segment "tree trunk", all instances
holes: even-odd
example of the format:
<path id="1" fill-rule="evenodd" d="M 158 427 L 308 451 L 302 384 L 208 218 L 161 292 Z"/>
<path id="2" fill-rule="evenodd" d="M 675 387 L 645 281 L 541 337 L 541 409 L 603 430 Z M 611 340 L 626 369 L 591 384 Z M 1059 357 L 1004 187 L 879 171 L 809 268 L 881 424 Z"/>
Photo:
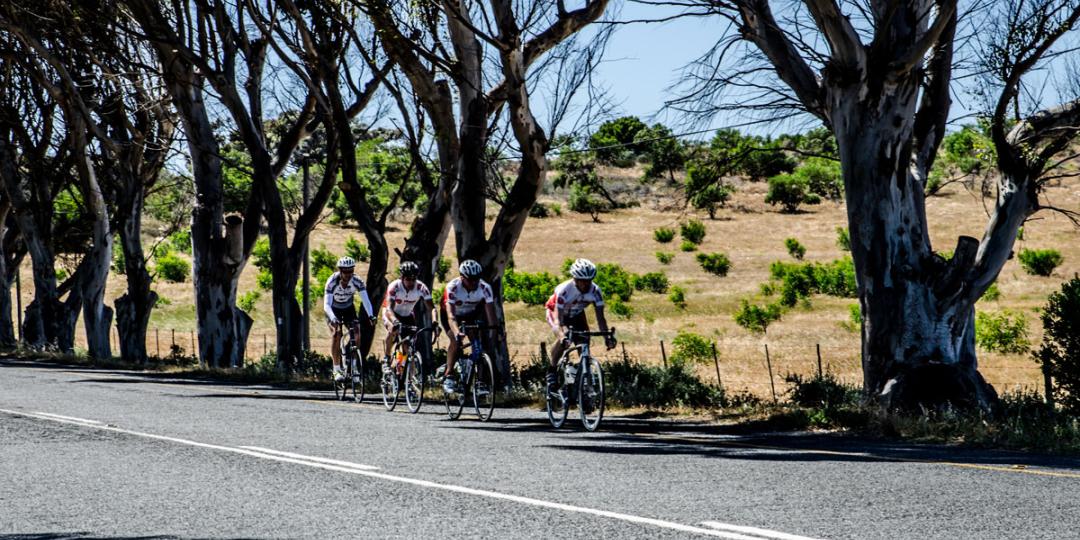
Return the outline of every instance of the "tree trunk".
<path id="1" fill-rule="evenodd" d="M 8 251 L 14 247 L 7 240 L 15 236 L 11 230 L 13 223 L 9 221 L 11 202 L 3 196 L 0 200 L 0 349 L 12 349 L 17 345 L 13 322 L 12 299 L 11 286 L 18 270 L 18 258 Z"/>
<path id="2" fill-rule="evenodd" d="M 141 185 L 129 183 L 126 187 L 125 201 L 128 207 L 124 212 L 120 226 L 119 235 L 124 257 L 127 292 L 114 302 L 121 357 L 127 361 L 143 364 L 147 361 L 146 336 L 149 319 L 158 298 L 157 294 L 151 290 L 151 277 L 146 267 L 141 239 L 141 221 L 144 202 L 144 193 Z"/>

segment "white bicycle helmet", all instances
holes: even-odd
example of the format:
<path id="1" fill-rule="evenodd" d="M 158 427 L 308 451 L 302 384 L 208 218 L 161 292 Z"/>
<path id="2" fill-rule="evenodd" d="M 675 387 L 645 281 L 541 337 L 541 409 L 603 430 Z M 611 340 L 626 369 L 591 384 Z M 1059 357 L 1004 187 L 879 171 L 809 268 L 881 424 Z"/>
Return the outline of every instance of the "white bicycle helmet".
<path id="1" fill-rule="evenodd" d="M 337 267 L 340 269 L 347 269 L 354 268 L 356 264 L 352 258 L 348 256 L 342 256 L 337 262 Z"/>
<path id="2" fill-rule="evenodd" d="M 579 258 L 570 266 L 570 275 L 576 279 L 581 279 L 590 280 L 594 279 L 597 273 L 597 268 L 592 262 L 586 259 Z"/>
<path id="3" fill-rule="evenodd" d="M 473 278 L 480 276 L 482 272 L 482 267 L 476 260 L 469 259 L 462 262 L 459 267 L 459 271 L 462 276 Z"/>

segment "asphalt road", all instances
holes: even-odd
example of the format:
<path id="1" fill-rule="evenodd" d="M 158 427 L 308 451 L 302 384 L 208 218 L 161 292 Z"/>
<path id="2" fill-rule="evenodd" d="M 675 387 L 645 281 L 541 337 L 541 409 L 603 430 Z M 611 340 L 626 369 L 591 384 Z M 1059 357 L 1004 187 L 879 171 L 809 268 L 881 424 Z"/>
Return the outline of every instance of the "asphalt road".
<path id="1" fill-rule="evenodd" d="M 733 539 L 874 538 L 1080 538 L 1080 459 L 862 441 L 848 437 L 804 434 L 737 436 L 706 424 L 606 417 L 599 433 L 588 434 L 578 428 L 552 431 L 542 410 L 496 409 L 492 422 L 480 423 L 466 413 L 459 421 L 447 421 L 439 404 L 429 404 L 417 415 L 384 412 L 381 403 L 343 404 L 322 393 L 145 376 L 129 372 L 90 370 L 0 360 L 0 538 L 251 538 L 348 537 L 403 538 L 618 538 L 717 537 Z"/>

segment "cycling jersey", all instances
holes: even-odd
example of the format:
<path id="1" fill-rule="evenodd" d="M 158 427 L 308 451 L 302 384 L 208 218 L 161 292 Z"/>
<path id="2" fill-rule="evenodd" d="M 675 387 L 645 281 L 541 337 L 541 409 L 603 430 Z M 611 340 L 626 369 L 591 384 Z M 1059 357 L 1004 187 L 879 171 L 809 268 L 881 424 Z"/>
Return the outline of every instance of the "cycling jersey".
<path id="1" fill-rule="evenodd" d="M 362 280 L 354 274 L 346 284 L 340 280 L 339 272 L 334 272 L 325 284 L 324 305 L 324 310 L 331 321 L 336 318 L 334 308 L 340 309 L 353 305 L 354 295 L 359 294 L 368 318 L 372 318 L 372 306 L 365 286 Z"/>
<path id="2" fill-rule="evenodd" d="M 491 285 L 480 279 L 476 288 L 471 291 L 467 290 L 460 276 L 446 285 L 441 303 L 448 311 L 450 315 L 456 318 L 477 314 L 482 315 L 482 310 L 477 309 L 483 304 L 494 304 L 494 297 Z"/>
<path id="3" fill-rule="evenodd" d="M 411 290 L 407 289 L 400 279 L 392 282 L 388 288 L 382 306 L 384 309 L 384 318 L 389 322 L 387 311 L 392 310 L 397 317 L 406 317 L 410 316 L 414 313 L 417 303 L 423 301 L 432 301 L 432 295 L 428 287 L 419 281 L 415 282 L 414 286 Z"/>
<path id="4" fill-rule="evenodd" d="M 560 315 L 566 318 L 573 318 L 583 314 L 586 307 L 591 304 L 598 308 L 604 306 L 601 290 L 595 283 L 591 283 L 589 289 L 583 293 L 576 287 L 575 280 L 571 279 L 564 282 L 557 286 L 554 292 L 545 305 L 549 313 Z M 555 317 L 556 322 L 559 317 Z"/>

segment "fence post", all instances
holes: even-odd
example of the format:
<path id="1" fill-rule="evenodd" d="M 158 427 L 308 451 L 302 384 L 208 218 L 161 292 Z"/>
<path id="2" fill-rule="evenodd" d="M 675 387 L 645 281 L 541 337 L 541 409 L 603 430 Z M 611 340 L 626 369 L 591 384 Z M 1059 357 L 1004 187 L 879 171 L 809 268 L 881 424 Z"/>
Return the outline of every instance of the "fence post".
<path id="1" fill-rule="evenodd" d="M 660 345 L 662 356 L 663 364 L 665 369 L 667 369 L 668 365 L 667 359 L 666 352 L 663 340 L 660 340 Z"/>
<path id="2" fill-rule="evenodd" d="M 624 363 L 628 363 L 630 361 L 626 352 L 625 344 L 626 343 L 622 342 L 620 343 L 621 347 L 623 360 Z"/>
<path id="3" fill-rule="evenodd" d="M 816 344 L 817 358 L 817 362 L 818 378 L 821 379 L 823 378 L 822 361 L 820 347 L 820 343 Z"/>
<path id="4" fill-rule="evenodd" d="M 1042 370 L 1044 378 L 1044 389 L 1045 401 L 1051 410 L 1055 408 L 1055 403 L 1053 393 L 1053 382 L 1050 370 L 1050 367 L 1045 361 L 1042 365 Z"/>
<path id="5" fill-rule="evenodd" d="M 194 332 L 193 330 L 190 331 L 190 335 L 191 345 L 190 354 L 194 354 L 197 349 Z"/>
<path id="6" fill-rule="evenodd" d="M 770 357 L 767 344 L 765 344 L 765 352 L 770 382 L 770 385 L 773 402 L 775 403 L 777 402 L 777 398 L 773 376 Z"/>
<path id="7" fill-rule="evenodd" d="M 263 339 L 264 353 L 263 352 L 264 357 L 266 355 L 268 351 L 267 346 L 267 338 L 265 333 L 262 335 Z"/>
<path id="8" fill-rule="evenodd" d="M 170 351 L 174 349 L 176 344 L 175 337 L 175 329 L 171 329 L 171 343 L 172 347 Z"/>
<path id="9" fill-rule="evenodd" d="M 550 370 L 550 362 L 548 358 L 548 354 L 546 345 L 546 341 L 540 341 L 540 357 L 545 366 Z"/>
<path id="10" fill-rule="evenodd" d="M 720 372 L 718 362 L 718 355 L 716 345 L 714 341 L 712 344 L 712 353 L 714 361 L 714 365 L 716 370 L 717 382 L 717 386 L 722 386 Z"/>
<path id="11" fill-rule="evenodd" d="M 159 329 L 155 327 L 155 342 L 156 354 L 159 359 L 161 358 L 160 351 L 160 346 Z"/>

